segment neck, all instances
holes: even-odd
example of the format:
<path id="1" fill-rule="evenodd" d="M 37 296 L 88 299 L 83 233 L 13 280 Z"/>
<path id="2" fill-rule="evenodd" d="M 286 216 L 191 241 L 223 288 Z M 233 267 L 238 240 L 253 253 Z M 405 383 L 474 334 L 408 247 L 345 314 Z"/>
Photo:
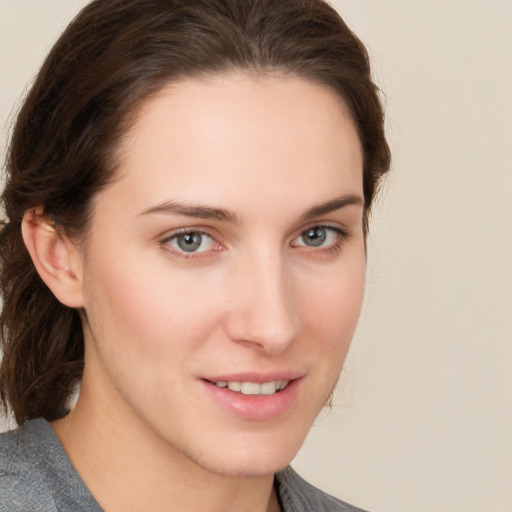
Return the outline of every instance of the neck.
<path id="1" fill-rule="evenodd" d="M 127 417 L 122 411 L 114 411 L 104 402 L 92 400 L 84 377 L 81 394 L 76 406 L 68 416 L 51 424 L 53 428 L 82 479 L 105 512 L 149 510 L 168 511 L 193 511 L 218 512 L 228 510 L 236 510 L 242 512 L 272 512 L 280 510 L 273 486 L 273 474 L 261 477 L 228 476 L 214 473 L 198 465 L 185 454 L 179 452 L 154 433 L 144 424 Z"/>

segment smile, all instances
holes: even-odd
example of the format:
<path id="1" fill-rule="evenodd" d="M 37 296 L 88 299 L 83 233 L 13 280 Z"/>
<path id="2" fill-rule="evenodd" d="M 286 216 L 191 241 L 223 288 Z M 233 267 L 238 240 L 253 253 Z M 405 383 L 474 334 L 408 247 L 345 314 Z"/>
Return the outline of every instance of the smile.
<path id="1" fill-rule="evenodd" d="M 241 393 L 245 395 L 271 395 L 286 388 L 290 381 L 288 380 L 275 380 L 277 381 L 272 381 L 261 383 L 245 381 L 231 381 L 227 382 L 221 381 L 213 382 L 218 387 L 227 388 L 232 391 Z"/>
<path id="2" fill-rule="evenodd" d="M 291 410 L 298 399 L 299 393 L 305 374 L 298 371 L 282 371 L 273 375 L 264 375 L 250 372 L 229 375 L 225 374 L 199 379 L 208 397 L 223 410 L 239 418 L 252 421 L 262 421 L 271 420 Z"/>

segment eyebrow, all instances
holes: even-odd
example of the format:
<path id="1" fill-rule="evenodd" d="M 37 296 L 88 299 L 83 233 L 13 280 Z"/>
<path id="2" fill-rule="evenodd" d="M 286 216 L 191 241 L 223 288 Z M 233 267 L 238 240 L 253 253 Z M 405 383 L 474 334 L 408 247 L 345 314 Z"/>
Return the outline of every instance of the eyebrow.
<path id="1" fill-rule="evenodd" d="M 239 216 L 234 212 L 224 209 L 204 205 L 190 204 L 184 204 L 176 201 L 170 200 L 142 211 L 141 215 L 153 214 L 155 213 L 172 214 L 195 218 L 207 219 L 211 219 L 223 222 L 237 224 L 241 223 Z M 308 210 L 300 217 L 301 221 L 306 221 L 312 218 L 330 213 L 351 205 L 364 206 L 363 200 L 360 196 L 352 194 L 347 194 L 329 201 L 325 203 L 315 206 Z"/>
<path id="2" fill-rule="evenodd" d="M 364 206 L 364 202 L 361 196 L 353 194 L 347 194 L 317 206 L 315 206 L 304 213 L 301 217 L 301 221 L 306 221 L 312 218 L 330 213 L 351 205 L 360 206 Z"/>
<path id="3" fill-rule="evenodd" d="M 175 214 L 194 218 L 211 219 L 229 223 L 240 224 L 240 219 L 236 214 L 228 210 L 208 206 L 191 204 L 189 205 L 170 200 L 143 211 L 141 215 L 156 213 Z"/>

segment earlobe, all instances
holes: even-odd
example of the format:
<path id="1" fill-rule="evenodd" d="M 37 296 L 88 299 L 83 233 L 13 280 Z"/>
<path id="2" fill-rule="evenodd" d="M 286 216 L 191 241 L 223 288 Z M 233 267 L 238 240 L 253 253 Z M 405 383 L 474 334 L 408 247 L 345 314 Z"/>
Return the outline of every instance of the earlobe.
<path id="1" fill-rule="evenodd" d="M 36 270 L 43 281 L 50 289 L 58 300 L 69 307 L 79 308 L 84 307 L 81 265 L 78 247 L 70 241 L 62 231 L 55 227 L 51 219 L 45 216 L 43 212 L 43 207 L 38 207 L 26 211 L 22 221 L 22 234 L 25 245 L 31 257 Z"/>

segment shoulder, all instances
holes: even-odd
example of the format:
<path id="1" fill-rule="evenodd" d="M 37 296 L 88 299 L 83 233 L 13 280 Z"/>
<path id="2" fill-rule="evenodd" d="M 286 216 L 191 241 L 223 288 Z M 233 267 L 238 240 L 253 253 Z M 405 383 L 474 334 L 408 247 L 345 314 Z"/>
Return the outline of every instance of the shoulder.
<path id="1" fill-rule="evenodd" d="M 43 511 L 53 512 L 57 510 L 51 494 L 45 484 L 43 476 L 38 469 L 32 462 L 31 452 L 32 448 L 30 444 L 26 442 L 26 430 L 21 428 L 0 434 L 0 512 Z"/>
<path id="2" fill-rule="evenodd" d="M 276 474 L 275 480 L 277 492 L 283 508 L 284 512 L 307 512 L 313 510 L 316 512 L 366 512 L 361 509 L 348 504 L 320 490 L 307 482 L 298 475 L 291 467 L 289 467 Z"/>

